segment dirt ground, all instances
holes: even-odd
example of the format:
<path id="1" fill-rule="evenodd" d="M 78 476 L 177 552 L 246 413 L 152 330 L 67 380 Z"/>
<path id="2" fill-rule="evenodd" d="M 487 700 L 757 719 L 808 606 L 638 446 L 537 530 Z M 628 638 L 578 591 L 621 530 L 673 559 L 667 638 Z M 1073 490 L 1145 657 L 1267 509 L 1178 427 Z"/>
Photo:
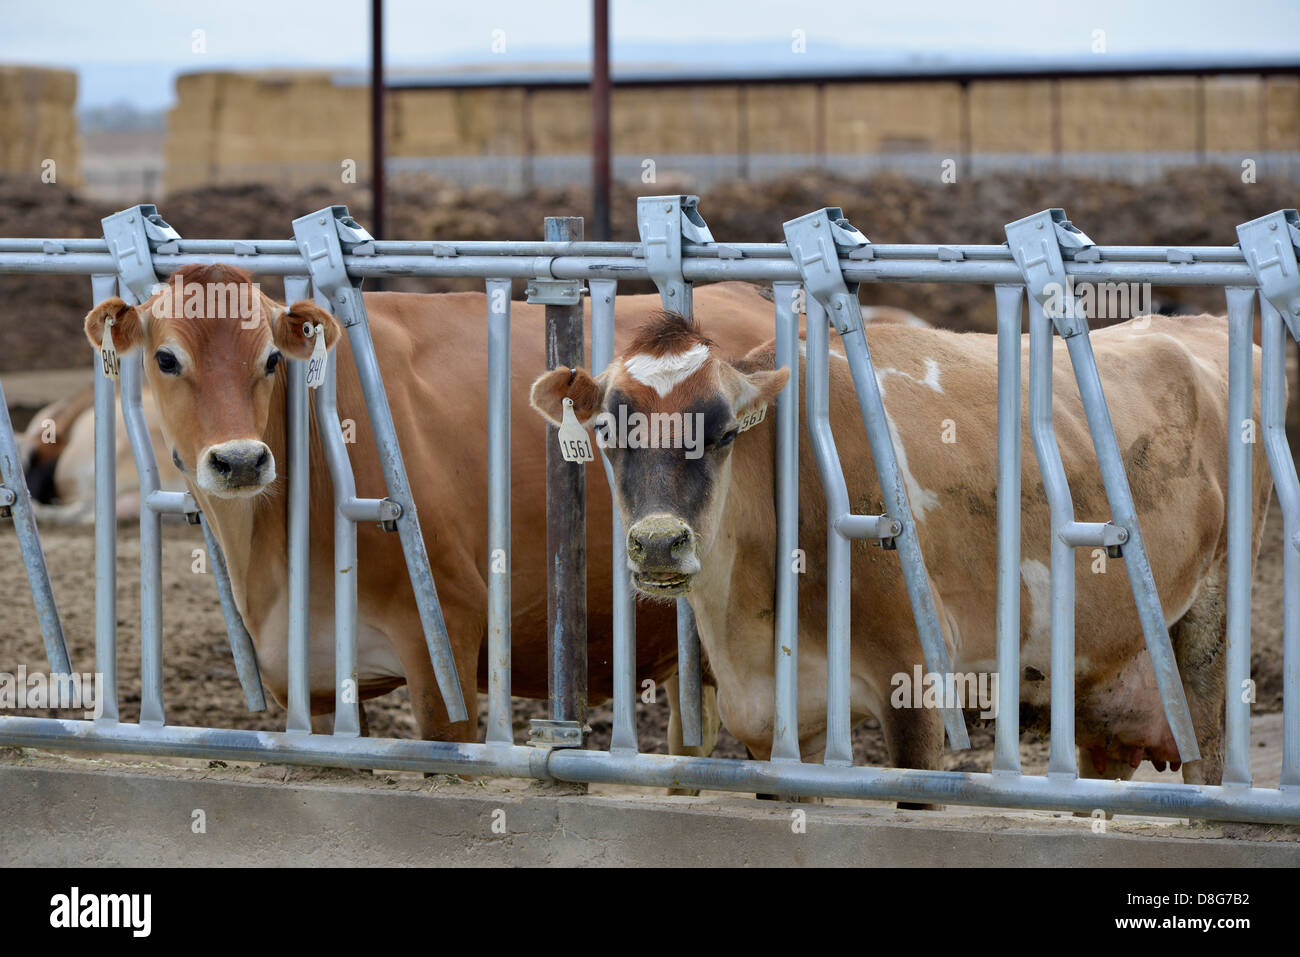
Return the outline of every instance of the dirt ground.
<path id="1" fill-rule="evenodd" d="M 1040 209 L 1059 205 L 1099 244 L 1232 245 L 1237 225 L 1267 212 L 1295 206 L 1294 186 L 1280 182 L 1242 183 L 1228 171 L 1208 166 L 1177 171 L 1158 183 L 1135 184 L 1058 176 L 992 176 L 954 184 L 926 183 L 889 175 L 855 179 L 808 171 L 772 182 L 720 184 L 702 192 L 700 208 L 718 242 L 783 241 L 782 222 L 822 206 L 838 205 L 864 233 L 879 243 L 1003 243 L 1005 224 Z M 523 196 L 509 196 L 490 189 L 456 189 L 434 183 L 397 185 L 390 191 L 388 238 L 418 240 L 540 239 L 545 215 L 588 215 L 590 198 L 584 189 L 536 189 Z M 186 238 L 289 239 L 291 219 L 330 204 L 346 203 L 364 225 L 369 217 L 369 193 L 363 184 L 293 191 L 262 186 L 216 187 L 164 197 L 140 195 L 139 202 L 156 202 L 163 216 Z M 86 348 L 80 328 L 91 299 L 89 280 L 54 276 L 0 276 L 0 298 L 7 304 L 0 321 L 0 371 L 64 367 Z M 0 178 L 0 237 L 76 238 L 101 236 L 100 219 L 116 209 L 54 185 L 39 187 Z M 862 288 L 864 302 L 901 306 L 946 328 L 994 331 L 995 315 L 991 289 L 970 285 L 897 284 Z M 635 196 L 694 191 L 690 183 L 662 181 L 636 189 L 618 185 L 612 199 L 613 239 L 636 240 Z M 1154 307 L 1166 311 L 1224 311 L 1219 289 L 1153 289 Z M 481 287 L 479 280 L 391 280 L 389 288 L 430 291 Z M 267 293 L 279 297 L 282 287 L 278 278 L 262 277 Z M 625 291 L 650 291 L 648 284 L 627 283 Z"/>
<path id="2" fill-rule="evenodd" d="M 192 572 L 193 550 L 203 546 L 199 531 L 178 521 L 165 524 L 163 564 L 166 716 L 169 724 L 282 731 L 286 714 L 268 697 L 268 712 L 248 713 L 229 651 L 223 620 L 210 575 Z M 89 529 L 43 528 L 43 543 L 74 670 L 93 671 L 94 641 L 93 531 Z M 1281 515 L 1275 506 L 1270 513 L 1254 586 L 1252 625 L 1252 673 L 1258 685 L 1257 719 L 1281 711 L 1281 603 Z M 0 621 L 0 670 L 48 670 L 13 528 L 6 522 L 0 529 L 0 592 L 14 597 Z M 118 534 L 119 702 L 123 720 L 136 721 L 139 707 L 139 552 L 136 526 L 123 524 Z M 417 736 L 405 688 L 365 704 L 373 735 L 413 738 Z M 993 744 L 992 723 L 968 716 L 973 748 L 968 752 L 946 752 L 945 765 L 949 770 L 989 771 Z M 638 703 L 638 731 L 641 751 L 666 753 L 667 705 L 662 687 L 654 705 Z M 855 759 L 863 764 L 888 765 L 883 736 L 873 720 L 854 732 Z M 1039 773 L 1046 769 L 1047 738 L 1028 732 L 1022 736 L 1022 758 L 1026 773 Z M 517 740 L 523 742 L 529 717 L 545 717 L 545 703 L 515 698 L 514 717 Z M 611 727 L 609 707 L 592 711 L 590 747 L 607 748 Z M 744 747 L 724 730 L 715 755 L 744 758 Z M 1266 746 L 1280 764 L 1280 734 L 1256 734 L 1256 746 Z M 1145 778 L 1174 779 L 1170 772 L 1160 775 L 1144 764 Z M 56 716 L 53 711 L 26 711 L 34 716 Z M 486 718 L 486 696 L 481 696 L 480 713 Z"/>

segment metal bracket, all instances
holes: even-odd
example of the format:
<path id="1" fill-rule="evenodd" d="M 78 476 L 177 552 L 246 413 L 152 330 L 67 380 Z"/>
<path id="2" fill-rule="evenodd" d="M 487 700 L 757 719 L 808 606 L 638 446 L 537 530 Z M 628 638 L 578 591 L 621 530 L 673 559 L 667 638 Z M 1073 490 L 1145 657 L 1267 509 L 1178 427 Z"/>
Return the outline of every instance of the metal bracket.
<path id="1" fill-rule="evenodd" d="M 152 253 L 163 244 L 180 241 L 180 235 L 162 218 L 153 204 L 141 204 L 101 219 L 104 237 L 117 268 L 119 282 L 140 304 L 147 300 L 159 279 L 152 262 Z"/>
<path id="2" fill-rule="evenodd" d="M 529 281 L 526 290 L 526 301 L 531 304 L 562 306 L 576 305 L 580 303 L 584 288 L 583 282 L 577 279 L 563 280 L 540 276 Z"/>
<path id="3" fill-rule="evenodd" d="M 655 282 L 666 310 L 688 317 L 692 314 L 691 284 L 684 280 L 682 272 L 682 240 L 698 245 L 710 245 L 715 243 L 711 233 L 698 210 L 699 197 L 692 195 L 638 197 L 637 220 L 643 253 L 650 278 Z"/>
<path id="4" fill-rule="evenodd" d="M 530 721 L 528 739 L 531 746 L 541 748 L 582 748 L 585 729 L 581 722 L 535 718 Z"/>
<path id="5" fill-rule="evenodd" d="M 1297 252 L 1300 248 L 1300 216 L 1295 209 L 1283 209 L 1238 226 L 1239 245 L 1255 277 L 1261 293 L 1279 312 L 1294 338 L 1300 341 L 1300 265 L 1297 261 Z"/>
<path id="6" fill-rule="evenodd" d="M 326 296 L 340 321 L 346 328 L 361 322 L 360 280 L 353 280 L 347 275 L 342 256 L 349 254 L 359 245 L 374 241 L 367 231 L 351 217 L 346 205 L 335 205 L 293 220 L 293 229 L 295 242 L 308 267 L 314 287 Z"/>
<path id="7" fill-rule="evenodd" d="M 1041 304 L 1063 339 L 1088 332 L 1086 318 L 1078 307 L 1064 264 L 1064 253 L 1074 254 L 1095 245 L 1090 238 L 1070 222 L 1061 208 L 1050 208 L 1006 225 L 1005 230 L 1008 245 L 1023 276 L 1030 295 Z"/>
<path id="8" fill-rule="evenodd" d="M 16 500 L 16 494 L 7 487 L 0 485 L 0 518 L 8 518 L 12 516 L 12 506 Z"/>
<path id="9" fill-rule="evenodd" d="M 846 284 L 839 265 L 839 258 L 870 246 L 870 241 L 846 220 L 840 207 L 826 207 L 783 224 L 787 245 L 803 279 L 806 292 L 823 303 L 834 327 L 842 336 L 862 327 L 861 311 L 857 296 L 857 284 Z"/>

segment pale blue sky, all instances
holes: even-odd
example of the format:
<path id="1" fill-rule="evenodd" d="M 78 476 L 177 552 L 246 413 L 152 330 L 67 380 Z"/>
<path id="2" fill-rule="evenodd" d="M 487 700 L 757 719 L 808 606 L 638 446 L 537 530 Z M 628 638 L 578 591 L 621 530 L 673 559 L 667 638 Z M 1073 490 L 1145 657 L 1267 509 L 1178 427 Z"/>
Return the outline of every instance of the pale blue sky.
<path id="1" fill-rule="evenodd" d="M 1288 57 L 1300 56 L 1300 1 L 1254 0 L 1247 6 L 1225 0 L 1094 0 L 1056 4 L 1035 0 L 982 3 L 971 0 L 911 0 L 907 3 L 840 0 L 611 0 L 614 64 L 678 63 L 691 68 L 814 69 L 820 66 L 986 60 L 1011 63 L 1092 56 L 1094 30 L 1104 30 L 1107 54 L 1119 58 Z M 367 0 L 172 0 L 0 0 L 0 61 L 77 67 L 82 72 L 82 105 L 99 105 L 124 98 L 145 109 L 168 104 L 177 72 L 234 67 L 364 67 L 369 52 Z M 453 65 L 478 64 L 509 70 L 518 66 L 585 59 L 591 39 L 587 0 L 482 0 L 476 3 L 387 0 L 386 42 L 390 67 L 435 70 Z M 807 53 L 798 58 L 791 50 L 791 34 L 805 30 Z M 206 53 L 191 51 L 194 30 L 205 30 Z M 505 53 L 491 52 L 494 30 L 504 30 Z"/>

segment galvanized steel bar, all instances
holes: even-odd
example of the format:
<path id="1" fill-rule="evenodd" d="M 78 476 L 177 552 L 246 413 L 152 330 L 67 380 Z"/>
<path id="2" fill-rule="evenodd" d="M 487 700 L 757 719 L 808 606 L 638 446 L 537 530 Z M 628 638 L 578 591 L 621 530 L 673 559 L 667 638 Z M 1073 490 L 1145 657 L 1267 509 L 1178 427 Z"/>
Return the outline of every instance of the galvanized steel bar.
<path id="1" fill-rule="evenodd" d="M 287 643 L 288 665 L 288 686 L 286 732 L 311 733 L 310 638 L 309 606 L 310 596 L 310 487 L 309 454 L 310 448 L 309 403 L 305 361 L 289 358 L 286 378 L 286 416 L 287 492 L 288 624 Z M 309 280 L 301 275 L 285 278 L 285 299 L 289 304 L 311 297 Z"/>
<path id="2" fill-rule="evenodd" d="M 795 300 L 802 287 L 799 283 L 780 282 L 772 284 L 776 332 L 775 367 L 789 369 L 789 378 L 776 402 L 776 460 L 775 464 L 777 537 L 775 561 L 774 718 L 771 758 L 774 762 L 800 760 L 798 725 L 798 571 L 797 567 L 799 494 L 799 316 Z"/>
<path id="3" fill-rule="evenodd" d="M 1020 655 L 1020 605 L 1022 426 L 1022 382 L 1021 363 L 1023 286 L 1000 285 L 995 288 L 998 345 L 997 480 L 997 596 L 996 629 L 998 691 L 993 772 L 1021 772 L 1019 747 Z"/>
<path id="4" fill-rule="evenodd" d="M 850 512 L 849 497 L 829 418 L 829 321 L 821 301 L 809 294 L 806 298 L 806 403 L 809 435 L 827 504 L 827 722 L 824 764 L 852 764 L 850 680 L 851 542 L 834 524 L 833 517 Z"/>
<path id="5" fill-rule="evenodd" d="M 452 652 L 390 408 L 371 337 L 364 301 L 357 283 L 345 272 L 340 229 L 356 239 L 365 235 L 343 208 L 329 207 L 294 221 L 295 240 L 310 266 L 312 279 L 317 292 L 326 296 L 346 329 L 390 498 L 401 510 L 396 524 L 436 680 L 451 722 L 466 721 L 468 717 L 455 659 Z"/>
<path id="6" fill-rule="evenodd" d="M 139 479 L 141 504 L 139 524 L 141 584 L 141 700 L 140 723 L 160 725 L 164 723 L 162 688 L 161 514 L 148 506 L 149 496 L 159 491 L 159 475 L 147 423 L 142 406 L 143 350 L 136 350 L 120 359 L 120 392 L 123 415 Z M 135 297 L 124 289 L 124 297 L 129 302 Z"/>
<path id="7" fill-rule="evenodd" d="M 676 625 L 678 649 L 678 669 L 677 674 L 678 708 L 682 737 L 682 744 L 688 747 L 697 747 L 702 745 L 702 699 L 701 653 L 697 625 L 693 610 L 685 598 L 679 598 L 676 604 L 677 616 Z"/>
<path id="8" fill-rule="evenodd" d="M 223 552 L 205 517 L 200 515 L 202 530 L 223 615 L 236 671 L 250 712 L 261 712 L 266 710 L 266 702 L 254 645 L 240 615 L 231 587 Z"/>
<path id="9" fill-rule="evenodd" d="M 487 279 L 486 285 L 489 342 L 488 361 L 489 539 L 488 675 L 489 679 L 489 715 L 486 736 L 487 743 L 513 744 L 511 693 L 511 400 L 510 390 L 511 281 L 507 279 Z"/>
<path id="10" fill-rule="evenodd" d="M 1050 529 L 1050 733 L 1049 775 L 1077 776 L 1074 712 L 1074 652 L 1075 606 L 1074 549 L 1064 538 L 1061 531 L 1074 520 L 1073 504 L 1053 425 L 1053 334 L 1051 322 L 1036 299 L 1029 297 L 1030 350 L 1029 414 L 1032 439 L 1051 518 Z"/>
<path id="11" fill-rule="evenodd" d="M 613 680 L 614 697 L 611 751 L 636 751 L 638 747 L 636 716 L 635 657 L 635 595 L 627 570 L 626 535 L 618 508 L 613 506 L 611 537 Z M 592 331 L 592 371 L 597 374 L 605 369 L 613 359 L 616 280 L 592 280 L 589 285 Z M 601 458 L 613 502 L 616 494 L 613 468 L 601 448 Z"/>
<path id="12" fill-rule="evenodd" d="M 1286 397 L 1284 350 L 1287 342 L 1281 316 L 1270 300 L 1261 295 L 1263 363 L 1261 409 L 1263 439 L 1274 482 L 1274 492 L 1283 516 L 1283 688 L 1283 760 L 1280 787 L 1300 789 L 1300 481 L 1285 433 Z"/>
<path id="13" fill-rule="evenodd" d="M 97 356 L 94 363 L 95 469 L 95 646 L 96 672 L 102 675 L 102 721 L 115 722 L 119 720 L 117 663 L 116 538 L 116 388 Z M 92 294 L 95 305 L 117 294 L 117 277 L 114 273 L 92 276 Z"/>
<path id="14" fill-rule="evenodd" d="M 1247 785 L 1251 784 L 1250 752 L 1250 700 L 1244 692 L 1250 683 L 1251 647 L 1251 584 L 1253 557 L 1252 536 L 1253 501 L 1252 456 L 1255 426 L 1253 419 L 1253 307 L 1256 289 L 1247 287 L 1231 287 L 1225 290 L 1229 330 L 1229 375 L 1227 457 L 1227 538 L 1226 703 L 1223 776 L 1224 785 Z"/>
<path id="15" fill-rule="evenodd" d="M 93 722 L 44 718 L 0 717 L 0 741 L 17 746 L 135 754 L 171 753 L 181 757 L 433 772 L 760 793 L 786 793 L 794 796 L 956 804 L 1018 809 L 1054 809 L 1089 813 L 1098 808 L 1121 813 L 1300 825 L 1300 802 L 1294 790 L 1200 786 L 1096 780 L 1062 780 L 1048 777 L 781 763 L 566 749 L 553 750 L 451 742 L 289 735 L 282 733 L 182 727 L 147 729 L 131 724 L 97 725 Z"/>
<path id="16" fill-rule="evenodd" d="M 72 672 L 57 606 L 51 586 L 27 486 L 3 389 L 0 386 L 0 490 L 8 489 L 7 500 L 38 618 L 51 675 L 68 675 Z"/>

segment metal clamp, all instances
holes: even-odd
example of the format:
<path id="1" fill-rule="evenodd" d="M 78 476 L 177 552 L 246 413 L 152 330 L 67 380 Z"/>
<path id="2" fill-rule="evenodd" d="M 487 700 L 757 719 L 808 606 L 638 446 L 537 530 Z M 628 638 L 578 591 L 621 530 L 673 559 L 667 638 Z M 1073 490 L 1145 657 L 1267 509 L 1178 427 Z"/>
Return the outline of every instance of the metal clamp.
<path id="1" fill-rule="evenodd" d="M 131 293 L 138 304 L 149 298 L 158 279 L 152 260 L 152 253 L 165 244 L 179 242 L 180 235 L 162 218 L 153 204 L 141 204 L 108 216 L 101 220 L 105 240 L 116 264 L 120 285 Z"/>
<path id="2" fill-rule="evenodd" d="M 1045 307 L 1051 302 L 1060 306 L 1044 309 L 1063 339 L 1088 332 L 1086 318 L 1078 307 L 1064 264 L 1064 253 L 1074 254 L 1095 246 L 1090 238 L 1070 222 L 1061 208 L 1050 208 L 1006 225 L 1007 243 L 1023 276 L 1030 295 Z"/>
<path id="3" fill-rule="evenodd" d="M 638 198 L 637 220 L 647 271 L 659 290 L 665 309 L 689 317 L 692 313 L 691 284 L 684 280 L 682 272 L 682 240 L 697 245 L 710 245 L 714 243 L 711 232 L 698 210 L 699 197 L 692 195 L 670 195 Z"/>
<path id="4" fill-rule="evenodd" d="M 584 727 L 581 723 L 574 721 L 532 718 L 528 732 L 528 741 L 531 746 L 541 748 L 581 748 L 583 744 Z"/>
<path id="5" fill-rule="evenodd" d="M 314 287 L 328 297 L 336 315 L 346 328 L 361 322 L 360 280 L 354 280 L 348 275 L 342 257 L 351 253 L 356 247 L 374 240 L 351 216 L 346 205 L 336 205 L 293 220 L 293 229 L 295 242 L 308 267 Z"/>
<path id="6" fill-rule="evenodd" d="M 1295 209 L 1283 209 L 1238 226 L 1239 245 L 1255 277 L 1261 293 L 1279 312 L 1294 338 L 1300 341 L 1300 265 L 1297 261 L 1297 252 L 1300 248 L 1300 217 Z"/>
<path id="7" fill-rule="evenodd" d="M 838 260 L 870 246 L 870 241 L 845 218 L 840 207 L 826 207 L 783 224 L 787 245 L 803 279 L 806 292 L 824 305 L 834 327 L 842 336 L 862 327 L 861 311 L 857 297 L 857 284 L 846 284 Z"/>
<path id="8" fill-rule="evenodd" d="M 583 282 L 578 279 L 555 279 L 550 271 L 551 258 L 538 259 L 538 277 L 529 280 L 526 289 L 526 301 L 531 304 L 537 304 L 557 306 L 571 306 L 579 304 L 585 288 Z"/>
<path id="9" fill-rule="evenodd" d="M 7 487 L 0 485 L 0 518 L 9 518 L 12 514 L 12 506 L 16 500 L 16 494 Z"/>

